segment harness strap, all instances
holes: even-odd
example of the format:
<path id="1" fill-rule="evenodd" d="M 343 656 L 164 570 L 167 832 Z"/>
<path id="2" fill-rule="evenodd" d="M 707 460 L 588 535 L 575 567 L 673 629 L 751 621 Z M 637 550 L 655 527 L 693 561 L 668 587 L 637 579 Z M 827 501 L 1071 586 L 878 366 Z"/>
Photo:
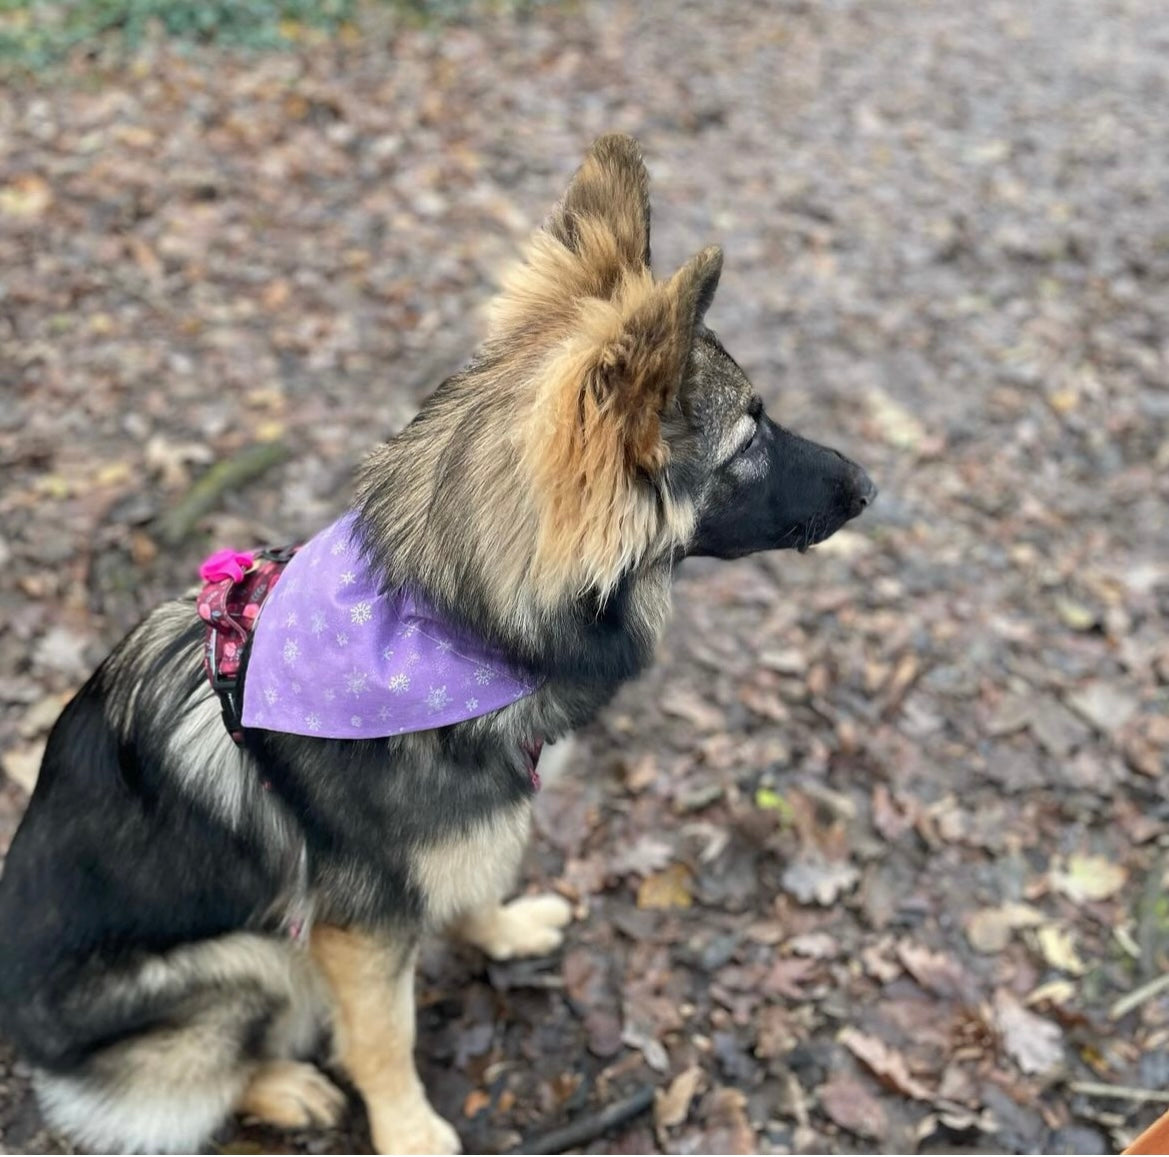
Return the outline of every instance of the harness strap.
<path id="1" fill-rule="evenodd" d="M 207 625 L 204 653 L 204 664 L 212 689 L 219 695 L 224 723 L 233 740 L 238 744 L 242 742 L 242 688 L 240 674 L 246 646 L 265 600 L 275 587 L 285 567 L 299 548 L 290 546 L 251 553 L 220 551 L 205 560 L 199 570 L 205 584 L 196 599 L 197 612 Z"/>

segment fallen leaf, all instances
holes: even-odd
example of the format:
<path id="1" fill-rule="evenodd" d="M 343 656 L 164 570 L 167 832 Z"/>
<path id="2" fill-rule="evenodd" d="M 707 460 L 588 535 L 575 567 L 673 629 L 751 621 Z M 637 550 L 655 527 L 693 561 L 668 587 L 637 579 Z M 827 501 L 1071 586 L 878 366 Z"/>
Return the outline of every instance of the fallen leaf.
<path id="1" fill-rule="evenodd" d="M 795 937 L 786 943 L 786 948 L 796 955 L 818 959 L 830 959 L 835 957 L 839 954 L 840 948 L 839 944 L 835 938 L 826 932 L 810 932 Z"/>
<path id="2" fill-rule="evenodd" d="M 639 909 L 659 909 L 688 908 L 692 905 L 691 874 L 689 868 L 682 864 L 675 864 L 661 872 L 647 877 L 638 888 L 636 904 Z"/>
<path id="3" fill-rule="evenodd" d="M 1073 930 L 1047 923 L 1036 932 L 1036 939 L 1043 957 L 1050 966 L 1074 976 L 1081 976 L 1085 970 L 1085 965 L 1076 950 Z"/>
<path id="4" fill-rule="evenodd" d="M 654 1109 L 655 1127 L 660 1130 L 674 1127 L 683 1123 L 689 1114 L 690 1106 L 704 1076 L 704 1072 L 701 1067 L 695 1065 L 688 1068 L 673 1079 L 666 1090 L 657 1090 L 655 1094 Z"/>
<path id="5" fill-rule="evenodd" d="M 17 177 L 0 187 L 0 213 L 14 217 L 29 219 L 42 216 L 52 203 L 53 195 L 50 185 L 40 176 L 33 174 L 25 174 Z"/>
<path id="6" fill-rule="evenodd" d="M 701 1139 L 701 1148 L 697 1151 L 732 1154 L 752 1154 L 756 1152 L 755 1135 L 746 1112 L 747 1098 L 738 1088 L 722 1087 L 713 1091 L 708 1098 L 706 1117 L 707 1132 Z"/>
<path id="7" fill-rule="evenodd" d="M 825 907 L 834 903 L 838 897 L 854 887 L 859 877 L 857 869 L 848 862 L 828 861 L 817 855 L 813 855 L 794 861 L 787 866 L 782 877 L 782 887 L 803 904 L 817 903 Z"/>
<path id="8" fill-rule="evenodd" d="M 788 827 L 793 821 L 796 816 L 791 804 L 778 793 L 771 789 L 762 787 L 756 790 L 755 799 L 756 806 L 761 809 L 775 811 L 779 816 L 781 823 Z"/>
<path id="9" fill-rule="evenodd" d="M 691 723 L 700 731 L 713 731 L 725 729 L 726 720 L 722 711 L 712 704 L 710 700 L 687 688 L 679 686 L 672 686 L 662 694 L 660 704 L 663 712 Z"/>
<path id="10" fill-rule="evenodd" d="M 1067 695 L 1065 701 L 1070 708 L 1102 734 L 1110 734 L 1122 728 L 1137 711 L 1140 702 L 1136 695 L 1112 683 L 1101 681 L 1094 681 Z"/>
<path id="11" fill-rule="evenodd" d="M 489 1106 L 491 1102 L 490 1094 L 480 1089 L 473 1089 L 467 1095 L 463 1104 L 463 1116 L 469 1119 L 474 1117 Z"/>
<path id="12" fill-rule="evenodd" d="M 803 1000 L 807 995 L 800 986 L 811 978 L 817 967 L 815 961 L 805 958 L 779 958 L 772 965 L 762 982 L 761 987 L 765 993 L 778 995 L 793 1000 Z"/>
<path id="13" fill-rule="evenodd" d="M 1101 855 L 1083 855 L 1075 854 L 1067 858 L 1066 867 L 1055 867 L 1050 874 L 1050 882 L 1054 889 L 1076 903 L 1104 900 L 1116 894 L 1126 882 L 1128 874 L 1126 869 Z"/>
<path id="14" fill-rule="evenodd" d="M 838 1035 L 838 1040 L 886 1086 L 914 1099 L 928 1102 L 933 1100 L 933 1093 L 910 1073 L 904 1057 L 897 1051 L 878 1038 L 848 1026 Z"/>
<path id="15" fill-rule="evenodd" d="M 614 876 L 622 876 L 632 874 L 647 876 L 664 868 L 671 860 L 673 853 L 672 845 L 651 832 L 641 836 L 630 846 L 617 855 L 612 862 L 611 869 Z"/>
<path id="16" fill-rule="evenodd" d="M 5 752 L 0 759 L 0 766 L 6 776 L 30 795 L 35 787 L 44 753 L 45 742 L 41 741 L 13 748 Z"/>
<path id="17" fill-rule="evenodd" d="M 923 987 L 940 996 L 951 998 L 966 996 L 971 987 L 970 980 L 962 966 L 950 956 L 942 952 L 937 952 L 908 940 L 900 940 L 897 945 L 897 956 L 906 970 Z"/>
<path id="18" fill-rule="evenodd" d="M 820 1104 L 827 1116 L 837 1125 L 860 1137 L 872 1139 L 882 1138 L 887 1131 L 888 1123 L 884 1107 L 861 1081 L 842 1073 L 834 1073 L 819 1090 Z"/>
<path id="19" fill-rule="evenodd" d="M 966 922 L 966 935 L 969 942 L 976 951 L 989 954 L 1001 951 L 1007 946 L 1015 929 L 1040 926 L 1045 919 L 1043 913 L 1030 905 L 1012 902 L 996 907 L 982 909 L 972 915 Z"/>
<path id="20" fill-rule="evenodd" d="M 994 997 L 995 1020 L 1006 1051 L 1015 1061 L 1023 1073 L 1029 1075 L 1047 1073 L 1059 1067 L 1064 1059 L 1063 1034 L 1058 1026 L 1030 1011 L 1004 990 L 999 990 Z"/>

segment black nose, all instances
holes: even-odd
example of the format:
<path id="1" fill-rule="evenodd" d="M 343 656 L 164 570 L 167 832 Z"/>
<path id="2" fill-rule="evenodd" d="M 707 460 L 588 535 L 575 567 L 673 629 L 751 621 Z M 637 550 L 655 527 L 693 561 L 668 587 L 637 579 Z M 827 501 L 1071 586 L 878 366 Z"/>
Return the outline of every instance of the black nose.
<path id="1" fill-rule="evenodd" d="M 866 473 L 857 466 L 850 506 L 850 517 L 857 517 L 871 504 L 878 494 L 878 489 Z"/>

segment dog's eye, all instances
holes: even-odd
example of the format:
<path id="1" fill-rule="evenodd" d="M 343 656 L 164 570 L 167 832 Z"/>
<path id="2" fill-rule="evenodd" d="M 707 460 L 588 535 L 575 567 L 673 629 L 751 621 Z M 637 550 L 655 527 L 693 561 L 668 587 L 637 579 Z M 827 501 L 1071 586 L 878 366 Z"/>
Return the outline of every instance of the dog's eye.
<path id="1" fill-rule="evenodd" d="M 748 453 L 756 446 L 759 435 L 759 425 L 757 421 L 755 426 L 748 441 L 743 444 L 735 453 L 733 457 L 738 458 Z"/>

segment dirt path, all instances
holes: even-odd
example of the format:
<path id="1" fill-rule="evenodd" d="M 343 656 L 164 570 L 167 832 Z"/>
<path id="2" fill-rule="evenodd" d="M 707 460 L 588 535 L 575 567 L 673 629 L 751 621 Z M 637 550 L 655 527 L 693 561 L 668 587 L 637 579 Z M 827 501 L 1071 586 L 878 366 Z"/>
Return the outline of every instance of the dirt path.
<path id="1" fill-rule="evenodd" d="M 649 1084 L 676 1084 L 672 1101 L 589 1151 L 1092 1152 L 1117 1148 L 1157 1112 L 1154 1105 L 1102 1096 L 1092 1083 L 1169 1088 L 1169 994 L 1111 1016 L 1116 1001 L 1164 972 L 1169 922 L 1161 887 L 1169 841 L 1169 386 L 1169 11 L 1157 0 L 967 4 L 964 0 L 626 5 L 587 1 L 568 11 L 257 60 L 159 50 L 115 74 L 87 64 L 0 103 L 0 754 L 0 851 L 7 845 L 59 700 L 154 599 L 187 585 L 207 544 L 303 536 L 341 508 L 353 463 L 471 349 L 490 278 L 554 198 L 589 138 L 613 128 L 641 137 L 655 182 L 655 263 L 664 271 L 710 240 L 725 244 L 727 269 L 710 319 L 783 420 L 865 462 L 883 490 L 872 516 L 810 555 L 683 568 L 674 625 L 654 675 L 626 692 L 581 741 L 571 773 L 544 791 L 530 881 L 559 881 L 588 910 L 560 959 L 499 967 L 437 947 L 425 965 L 420 1056 L 438 1107 L 461 1128 L 468 1151 L 495 1151 Z M 224 500 L 179 547 L 160 542 L 156 524 L 206 465 L 264 438 L 284 441 L 293 460 Z M 0 1052 L 0 1146 L 52 1152 L 19 1068 Z M 354 1132 L 284 1140 L 248 1129 L 225 1140 L 227 1151 L 343 1152 L 365 1142 Z"/>

